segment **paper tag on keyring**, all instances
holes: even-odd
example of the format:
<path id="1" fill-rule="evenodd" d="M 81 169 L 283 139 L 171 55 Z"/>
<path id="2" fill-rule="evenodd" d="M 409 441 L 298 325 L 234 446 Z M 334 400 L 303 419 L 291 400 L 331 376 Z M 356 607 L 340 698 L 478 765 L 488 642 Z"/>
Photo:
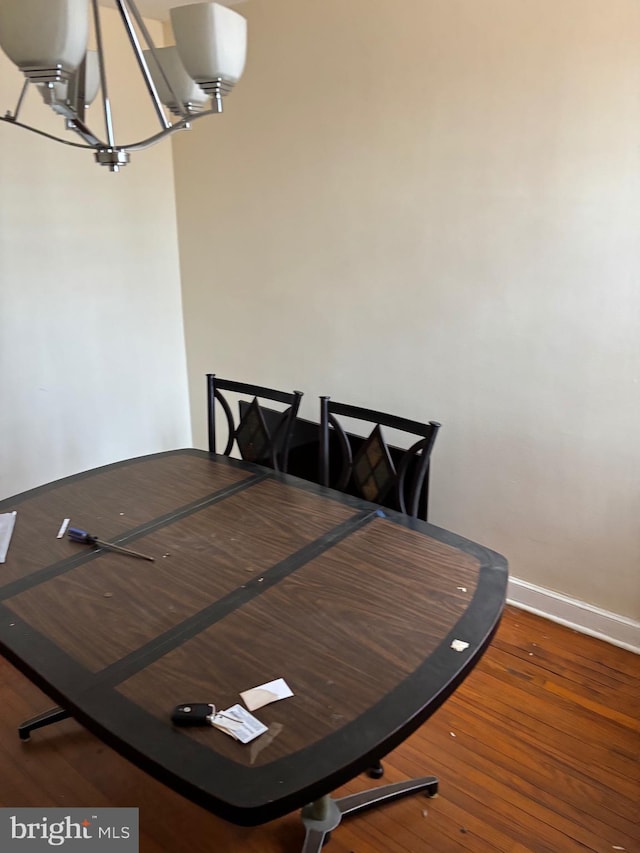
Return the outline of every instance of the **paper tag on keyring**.
<path id="1" fill-rule="evenodd" d="M 273 702 L 290 697 L 294 695 L 284 678 L 280 678 L 240 693 L 241 697 L 249 710 L 253 711 Z"/>
<path id="2" fill-rule="evenodd" d="M 219 712 L 210 718 L 211 725 L 242 743 L 248 743 L 267 731 L 268 727 L 261 722 L 240 705 L 237 704 L 221 712 Z"/>

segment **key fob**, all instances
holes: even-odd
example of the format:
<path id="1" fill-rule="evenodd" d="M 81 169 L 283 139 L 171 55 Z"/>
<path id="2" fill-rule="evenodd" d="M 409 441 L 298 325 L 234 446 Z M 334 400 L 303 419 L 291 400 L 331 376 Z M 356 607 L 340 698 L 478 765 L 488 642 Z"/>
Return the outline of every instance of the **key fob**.
<path id="1" fill-rule="evenodd" d="M 201 703 L 185 703 L 176 707 L 171 715 L 171 719 L 174 724 L 178 726 L 202 726 L 212 724 L 210 719 L 215 713 L 215 706 L 211 704 Z"/>

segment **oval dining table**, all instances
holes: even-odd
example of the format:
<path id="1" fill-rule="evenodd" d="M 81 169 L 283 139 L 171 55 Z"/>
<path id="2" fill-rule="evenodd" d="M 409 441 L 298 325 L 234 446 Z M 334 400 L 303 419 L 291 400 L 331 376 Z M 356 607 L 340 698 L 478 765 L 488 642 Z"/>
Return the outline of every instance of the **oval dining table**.
<path id="1" fill-rule="evenodd" d="M 505 601 L 508 563 L 497 553 L 453 533 L 332 490 L 246 462 L 189 448 L 132 459 L 71 476 L 1 502 L 0 512 L 17 511 L 15 527 L 5 563 L 0 566 L 0 651 L 59 706 L 19 726 L 24 741 L 39 727 L 69 715 L 131 761 L 173 789 L 226 820 L 249 827 L 301 808 L 306 830 L 304 853 L 318 851 L 342 817 L 420 790 L 434 795 L 438 778 L 431 776 L 371 788 L 338 800 L 330 795 L 337 787 L 374 766 L 437 710 L 475 667 L 497 629 Z M 241 702 L 240 693 L 282 677 L 294 694 L 253 712 L 268 730 L 246 745 L 211 726 L 181 728 L 171 722 L 172 709 L 183 703 L 210 703 L 222 710 Z M 147 560 L 58 537 L 63 519 L 100 538 L 154 558 Z"/>

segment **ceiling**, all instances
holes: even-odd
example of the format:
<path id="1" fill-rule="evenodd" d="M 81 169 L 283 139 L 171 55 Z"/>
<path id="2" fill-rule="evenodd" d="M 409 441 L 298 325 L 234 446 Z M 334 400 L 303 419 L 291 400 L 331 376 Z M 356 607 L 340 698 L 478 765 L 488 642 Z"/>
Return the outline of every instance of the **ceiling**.
<path id="1" fill-rule="evenodd" d="M 173 7 L 187 5 L 196 1 L 194 0 L 136 0 L 136 5 L 143 16 L 163 20 L 169 19 L 169 9 Z M 244 0 L 223 0 L 222 5 L 229 6 L 236 6 L 246 1 Z M 116 5 L 114 0 L 100 0 L 101 5 L 114 7 Z"/>

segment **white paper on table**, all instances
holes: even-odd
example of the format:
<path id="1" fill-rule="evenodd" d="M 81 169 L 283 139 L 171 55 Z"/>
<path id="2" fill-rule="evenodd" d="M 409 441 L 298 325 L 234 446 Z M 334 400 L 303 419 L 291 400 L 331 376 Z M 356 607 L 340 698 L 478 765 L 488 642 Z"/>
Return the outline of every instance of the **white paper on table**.
<path id="1" fill-rule="evenodd" d="M 244 708 L 241 705 L 237 704 L 225 710 L 214 715 L 211 719 L 211 724 L 215 727 L 242 743 L 247 743 L 264 733 L 268 731 L 268 727 L 255 718 Z"/>
<path id="2" fill-rule="evenodd" d="M 290 697 L 294 695 L 286 682 L 283 678 L 279 678 L 246 691 L 241 692 L 240 695 L 249 710 L 253 711 L 273 702 Z"/>
<path id="3" fill-rule="evenodd" d="M 13 532 L 17 515 L 16 510 L 12 512 L 0 514 L 0 564 L 5 563 L 6 557 Z"/>

